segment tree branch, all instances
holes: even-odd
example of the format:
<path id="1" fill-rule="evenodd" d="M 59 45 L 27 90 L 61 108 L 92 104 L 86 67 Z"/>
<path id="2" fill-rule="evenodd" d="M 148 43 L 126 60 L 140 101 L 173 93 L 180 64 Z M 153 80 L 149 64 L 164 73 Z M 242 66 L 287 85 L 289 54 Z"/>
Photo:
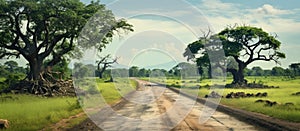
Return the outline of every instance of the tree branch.
<path id="1" fill-rule="evenodd" d="M 68 37 L 66 33 L 64 34 L 63 34 L 55 36 L 53 40 L 51 40 L 53 41 L 48 44 L 50 44 L 48 49 L 46 50 L 42 53 L 40 55 L 41 58 L 46 58 L 53 50 L 56 44 L 63 39 L 63 38 Z"/>
<path id="2" fill-rule="evenodd" d="M 34 37 L 35 33 L 30 29 L 30 24 L 31 20 L 29 15 L 27 14 L 29 13 L 25 13 L 25 14 L 27 18 L 27 23 L 26 27 L 27 31 L 28 32 L 32 34 Z M 35 44 L 36 42 L 36 38 L 34 38 L 35 43 L 34 41 Z"/>
<path id="3" fill-rule="evenodd" d="M 56 17 L 56 15 L 52 15 L 48 17 L 47 17 L 43 20 L 43 24 L 45 29 L 45 38 L 41 44 L 39 45 L 38 50 L 39 50 L 44 47 L 46 47 L 47 49 L 49 42 L 49 27 L 47 23 L 47 20 L 53 17 Z M 52 35 L 54 35 L 56 31 L 55 29 L 54 32 Z"/>
<path id="4" fill-rule="evenodd" d="M 26 38 L 26 37 L 21 31 L 20 27 L 19 18 L 20 14 L 16 14 L 18 15 L 14 15 L 15 19 L 15 22 L 16 34 L 19 35 L 24 42 L 26 44 L 30 44 L 30 42 L 28 38 Z"/>

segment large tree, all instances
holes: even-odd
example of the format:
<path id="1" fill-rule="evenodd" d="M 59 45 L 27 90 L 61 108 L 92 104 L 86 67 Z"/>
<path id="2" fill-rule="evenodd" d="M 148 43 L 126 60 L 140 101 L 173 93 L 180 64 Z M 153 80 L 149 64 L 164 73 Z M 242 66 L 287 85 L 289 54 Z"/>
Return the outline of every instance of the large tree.
<path id="1" fill-rule="evenodd" d="M 35 80 L 33 81 L 41 80 L 41 74 L 46 67 L 44 65 L 51 67 L 57 64 L 64 58 L 68 56 L 80 56 L 81 51 L 78 47 L 83 47 L 87 48 L 95 45 L 100 51 L 108 43 L 109 43 L 114 34 L 114 31 L 121 29 L 132 31 L 132 26 L 124 21 L 123 19 L 119 20 L 115 19 L 111 11 L 106 9 L 105 6 L 96 1 L 86 5 L 78 0 L 0 0 L 0 56 L 1 58 L 14 56 L 18 58 L 22 55 L 28 62 L 30 67 L 29 80 Z M 86 43 L 91 42 L 82 46 L 76 46 L 81 31 L 87 22 L 96 12 L 96 14 L 98 19 L 93 19 L 97 25 L 93 25 L 93 31 L 88 32 L 84 32 L 83 37 L 93 39 L 92 35 L 96 36 L 98 34 L 103 35 L 102 40 L 94 41 L 86 40 Z M 43 63 L 47 60 L 46 64 Z"/>
<path id="2" fill-rule="evenodd" d="M 238 64 L 238 69 L 231 70 L 231 72 L 234 76 L 234 80 L 233 83 L 243 84 L 246 82 L 244 78 L 244 69 L 250 64 L 256 61 L 273 61 L 278 64 L 280 64 L 279 59 L 281 58 L 285 58 L 285 54 L 279 51 L 280 46 L 281 42 L 276 39 L 276 36 L 271 35 L 260 28 L 253 27 L 249 26 L 236 26 L 234 27 L 229 27 L 220 32 L 219 35 L 223 43 L 223 47 L 225 51 L 225 55 L 228 56 L 233 57 Z"/>
<path id="3" fill-rule="evenodd" d="M 190 53 L 185 53 L 184 55 L 191 59 L 191 58 L 200 60 L 203 59 L 201 62 L 209 63 L 209 59 L 211 62 L 211 58 L 207 59 L 207 49 L 204 48 L 204 44 L 211 43 L 210 41 L 215 41 L 217 37 L 222 43 L 222 49 L 224 49 L 225 55 L 227 58 L 233 58 L 237 64 L 237 68 L 233 68 L 227 65 L 227 71 L 232 73 L 233 77 L 233 84 L 237 84 L 242 85 L 246 83 L 246 81 L 244 78 L 244 69 L 250 64 L 256 61 L 273 61 L 279 63 L 279 58 L 285 58 L 285 54 L 278 51 L 281 44 L 281 42 L 276 39 L 276 36 L 273 36 L 267 33 L 260 28 L 253 27 L 249 26 L 236 26 L 232 27 L 229 27 L 225 29 L 216 35 L 212 35 L 211 37 L 207 37 L 203 40 L 201 39 L 189 45 L 187 50 L 191 51 L 190 55 L 186 55 Z M 201 54 L 198 58 L 197 55 L 202 50 Z M 216 56 L 215 59 L 219 59 Z"/>
<path id="4" fill-rule="evenodd" d="M 206 67 L 208 71 L 208 77 L 212 79 L 212 70 L 218 68 L 223 69 L 221 70 L 226 70 L 224 60 L 225 60 L 224 55 L 223 46 L 218 36 L 210 34 L 213 33 L 210 31 L 206 33 L 196 41 L 189 44 L 185 50 L 185 51 L 183 55 L 188 58 L 187 59 L 189 62 L 190 60 L 196 63 L 198 67 L 198 71 L 201 76 L 205 76 L 203 75 Z"/>

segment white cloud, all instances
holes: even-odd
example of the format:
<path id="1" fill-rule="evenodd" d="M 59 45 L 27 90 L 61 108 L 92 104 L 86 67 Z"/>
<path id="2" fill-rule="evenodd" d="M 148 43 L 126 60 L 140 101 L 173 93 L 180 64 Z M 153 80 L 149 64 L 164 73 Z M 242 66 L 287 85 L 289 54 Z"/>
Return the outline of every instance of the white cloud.
<path id="1" fill-rule="evenodd" d="M 214 10 L 229 10 L 235 7 L 236 6 L 237 6 L 236 4 L 228 3 L 224 3 L 219 0 L 202 0 L 202 4 L 201 4 L 204 8 L 208 8 Z"/>
<path id="2" fill-rule="evenodd" d="M 269 4 L 266 4 L 259 7 L 253 8 L 244 8 L 246 7 L 238 4 L 226 3 L 219 0 L 214 0 L 210 1 L 206 0 L 203 0 L 203 3 L 198 5 L 199 9 L 205 14 L 212 27 L 218 32 L 225 28 L 229 25 L 238 24 L 244 24 L 261 28 L 267 32 L 271 33 L 275 33 L 278 35 L 278 39 L 282 42 L 282 46 L 281 51 L 285 53 L 288 57 L 282 61 L 282 66 L 287 67 L 292 62 L 298 61 L 297 57 L 291 57 L 294 56 L 298 56 L 299 44 L 296 40 L 300 33 L 300 21 L 299 19 L 300 9 L 295 9 L 285 10 L 277 8 Z M 256 62 L 248 67 L 259 65 L 264 68 L 271 68 L 276 64 L 269 62 Z M 288 35 L 290 37 L 284 37 Z"/>
<path id="3" fill-rule="evenodd" d="M 220 31 L 229 25 L 238 24 L 245 24 L 262 28 L 268 32 L 284 33 L 289 32 L 289 33 L 298 32 L 300 33 L 300 22 L 294 18 L 285 16 L 282 15 L 294 15 L 296 10 L 286 10 L 278 9 L 268 4 L 263 5 L 260 7 L 252 9 L 246 9 L 240 6 L 239 4 L 225 3 L 219 0 L 214 0 L 210 1 L 206 0 L 203 0 L 203 4 L 198 6 L 204 13 L 212 26 L 217 32 Z"/>
<path id="4" fill-rule="evenodd" d="M 278 9 L 274 7 L 273 6 L 268 4 L 264 4 L 263 6 L 253 10 L 253 14 L 254 13 L 265 15 L 280 15 L 287 14 L 291 14 L 294 13 L 290 10 L 284 10 Z"/>
<path id="5" fill-rule="evenodd" d="M 285 47 L 289 46 L 289 49 L 299 49 L 298 47 L 292 48 L 298 43 L 289 39 L 280 39 L 280 36 L 288 34 L 296 35 L 300 33 L 300 24 L 299 17 L 296 16 L 300 10 L 300 9 L 292 9 L 290 10 L 277 8 L 277 7 L 270 4 L 265 4 L 259 7 L 247 6 L 240 4 L 226 2 L 219 0 L 202 0 L 201 4 L 196 5 L 200 11 L 207 19 L 209 23 L 216 33 L 224 29 L 229 25 L 238 24 L 244 24 L 261 28 L 267 32 L 273 33 L 277 33 L 281 42 L 286 45 L 283 46 Z M 135 33 L 141 33 L 146 30 L 153 30 L 165 32 L 170 34 L 174 36 L 181 41 L 186 44 L 193 41 L 198 38 L 184 25 L 177 21 L 172 21 L 172 19 L 159 18 L 150 19 L 157 16 L 167 16 L 167 18 L 175 18 L 190 24 L 188 24 L 192 30 L 197 30 L 196 32 L 201 35 L 201 31 L 199 30 L 207 29 L 207 25 L 203 24 L 205 20 L 203 17 L 198 15 L 199 12 L 189 8 L 186 8 L 186 6 L 179 6 L 185 8 L 180 8 L 164 7 L 167 8 L 162 10 L 159 8 L 149 9 L 139 8 L 139 10 L 133 10 L 133 12 L 127 12 L 127 14 L 141 14 L 145 13 L 145 16 L 132 18 L 128 22 L 134 25 L 135 31 L 132 35 L 135 35 Z M 162 47 L 163 45 L 159 47 L 167 50 L 171 52 L 178 52 L 176 49 L 177 47 L 169 43 L 169 47 Z M 146 13 L 153 14 L 157 14 L 146 18 L 151 18 L 146 20 L 145 18 Z M 272 62 L 271 65 L 265 63 L 266 67 L 270 67 L 274 64 Z M 282 48 L 286 51 L 288 49 Z M 170 47 L 174 47 L 174 49 L 170 48 Z M 285 52 L 288 54 L 289 52 Z"/>

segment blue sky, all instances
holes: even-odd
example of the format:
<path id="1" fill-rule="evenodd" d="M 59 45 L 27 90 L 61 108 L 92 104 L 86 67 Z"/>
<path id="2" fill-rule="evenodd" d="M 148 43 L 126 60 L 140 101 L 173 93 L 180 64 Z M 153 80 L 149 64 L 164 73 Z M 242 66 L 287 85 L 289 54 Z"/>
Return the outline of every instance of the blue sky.
<path id="1" fill-rule="evenodd" d="M 182 54 L 186 45 L 194 41 L 210 28 L 216 33 L 224 29 L 227 25 L 244 24 L 262 28 L 267 32 L 278 35 L 278 39 L 282 42 L 281 51 L 286 53 L 287 58 L 280 61 L 285 69 L 293 62 L 300 62 L 300 46 L 298 38 L 300 38 L 300 0 L 185 0 L 107 0 L 102 0 L 101 3 L 103 3 L 119 18 L 123 18 L 127 19 L 129 23 L 134 25 L 135 32 L 122 36 L 122 38 L 115 38 L 113 43 L 106 48 L 102 54 L 112 54 L 117 57 L 120 57 L 119 64 L 128 65 L 139 65 L 143 67 L 154 65 L 163 65 L 164 63 L 171 63 L 184 61 Z M 270 69 L 277 65 L 272 62 L 255 62 L 248 67 L 260 66 L 266 69 Z M 84 59 L 90 59 L 90 53 Z M 87 3 L 91 0 L 82 0 L 83 2 Z M 159 53 L 153 51 L 153 49 L 161 51 Z M 124 47 L 130 43 L 131 46 Z M 145 56 L 144 61 L 142 56 Z M 169 67 L 174 65 L 169 65 Z"/>
<path id="2" fill-rule="evenodd" d="M 286 69 L 292 62 L 300 62 L 300 46 L 298 38 L 300 37 L 300 0 L 218 0 L 162 0 L 158 1 L 142 0 L 118 0 L 114 1 L 110 0 L 102 0 L 103 3 L 107 4 L 107 8 L 111 9 L 116 16 L 120 18 L 128 18 L 128 22 L 134 25 L 136 32 L 128 34 L 121 42 L 136 36 L 140 33 L 150 30 L 156 30 L 169 33 L 182 42 L 181 45 L 185 45 L 195 40 L 210 28 L 216 33 L 220 31 L 229 25 L 240 24 L 245 24 L 261 28 L 269 33 L 278 35 L 278 39 L 282 42 L 281 51 L 286 53 L 287 58 L 281 60 L 282 66 Z M 273 62 L 254 62 L 248 67 L 260 66 L 266 69 L 270 69 L 277 65 Z M 178 49 L 178 54 L 173 56 L 180 61 L 185 59 L 180 56 L 184 50 L 182 49 Z M 136 45 L 148 39 L 145 35 L 131 44 Z M 166 16 L 172 19 L 172 20 L 161 19 L 157 16 Z M 107 50 L 105 53 L 108 53 L 118 47 L 113 45 L 113 48 Z M 160 47 L 167 52 L 172 52 L 168 48 Z M 156 57 L 155 61 L 163 61 L 165 60 Z M 168 41 L 164 41 L 155 44 L 157 45 Z M 127 59 L 133 59 L 133 57 L 124 57 Z M 155 14 L 153 17 L 146 14 Z M 140 17 L 144 15 L 149 17 L 148 18 Z M 147 28 L 150 24 L 154 27 Z M 126 54 L 134 53 L 129 51 Z M 135 49 L 133 46 L 131 50 Z M 136 16 L 133 19 L 132 16 Z M 119 40 L 115 42 L 120 42 Z"/>

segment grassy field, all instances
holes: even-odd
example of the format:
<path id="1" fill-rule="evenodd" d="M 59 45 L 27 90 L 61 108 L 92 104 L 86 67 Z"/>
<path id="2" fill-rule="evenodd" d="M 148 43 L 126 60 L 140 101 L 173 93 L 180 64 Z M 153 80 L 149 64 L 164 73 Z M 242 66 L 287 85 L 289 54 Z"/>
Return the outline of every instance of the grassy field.
<path id="1" fill-rule="evenodd" d="M 131 79 L 115 78 L 114 82 L 105 82 L 105 80 L 100 79 L 96 78 L 98 79 L 87 79 L 78 83 L 77 83 L 81 89 L 86 91 L 87 93 L 88 91 L 88 97 L 83 98 L 85 108 L 97 108 L 102 107 L 106 104 L 112 104 L 120 100 L 120 98 L 130 92 L 135 90 L 137 85 L 136 81 Z"/>
<path id="2" fill-rule="evenodd" d="M 76 103 L 76 98 L 67 97 L 51 98 L 44 98 L 35 96 L 27 95 L 3 95 L 0 101 L 0 118 L 4 119 L 8 119 L 10 122 L 10 127 L 8 130 L 14 131 L 17 130 L 37 130 L 41 129 L 47 125 L 54 123 L 58 121 L 63 118 L 66 118 L 72 115 L 74 115 L 82 111 L 79 107 L 78 109 Z"/>
<path id="3" fill-rule="evenodd" d="M 7 130 L 39 130 L 46 126 L 57 122 L 63 118 L 68 118 L 68 117 L 82 112 L 82 109 L 78 108 L 77 102 L 77 98 L 68 97 L 46 98 L 28 95 L 2 95 L 0 101 L 0 119 L 9 119 L 11 127 Z M 232 92 L 237 92 L 242 91 L 247 93 L 268 92 L 268 97 L 264 98 L 254 98 L 227 99 L 223 98 L 220 103 L 230 106 L 250 111 L 262 113 L 274 117 L 295 122 L 300 122 L 300 96 L 292 96 L 291 94 L 300 91 L 300 79 L 288 79 L 284 77 L 249 77 L 246 79 L 250 82 L 254 81 L 269 85 L 278 86 L 281 88 L 263 89 L 223 89 L 223 95 Z M 96 79 L 96 85 L 95 89 L 86 83 L 84 89 L 87 91 L 93 91 L 100 92 L 102 96 L 107 104 L 112 104 L 116 102 L 125 94 L 136 89 L 137 84 L 134 80 L 122 79 L 118 79 L 113 83 L 107 83 L 101 79 Z M 199 85 L 203 86 L 198 90 L 193 90 L 199 92 L 199 97 L 202 97 L 210 92 L 209 85 L 213 85 L 210 80 L 203 80 L 200 82 L 196 79 L 188 79 L 184 80 L 175 78 L 170 79 L 152 79 L 152 81 L 156 81 L 163 82 L 171 86 L 175 86 L 180 87 L 180 85 L 186 85 L 186 87 L 199 86 Z M 280 103 L 282 104 L 270 107 L 260 103 L 254 103 L 258 99 L 264 99 Z M 85 119 L 79 118 L 72 122 L 73 126 Z M 294 106 L 283 106 L 285 102 L 290 102 L 294 103 Z M 229 83 L 232 79 L 228 78 L 225 82 Z M 150 80 L 147 78 L 142 78 L 145 80 Z"/>
<path id="4" fill-rule="evenodd" d="M 300 96 L 294 96 L 290 94 L 300 92 L 300 78 L 295 79 L 291 79 L 284 77 L 247 77 L 248 82 L 252 82 L 261 83 L 265 85 L 274 86 L 278 86 L 281 88 L 258 89 L 254 89 L 244 88 L 240 89 L 232 88 L 222 89 L 218 89 L 217 88 L 218 92 L 223 92 L 223 96 L 231 92 L 241 92 L 250 93 L 267 92 L 269 96 L 261 98 L 256 97 L 248 98 L 227 99 L 225 98 L 221 99 L 221 103 L 233 107 L 238 108 L 249 111 L 261 113 L 270 116 L 281 119 L 296 122 L 300 122 Z M 167 84 L 168 86 L 179 87 L 183 86 L 187 88 L 189 87 L 193 87 L 201 85 L 201 88 L 197 91 L 199 91 L 198 95 L 202 98 L 208 94 L 212 91 L 209 87 L 214 84 L 210 80 L 206 79 L 199 82 L 199 80 L 195 79 L 186 80 L 177 78 L 169 78 L 164 80 L 157 78 L 151 78 L 151 81 L 155 81 Z M 271 107 L 270 106 L 266 106 L 262 103 L 256 103 L 254 102 L 259 99 L 274 101 L 280 104 Z M 232 78 L 227 78 L 225 83 L 230 83 L 232 80 Z M 289 106 L 283 105 L 289 102 L 293 103 L 295 105 Z M 141 78 L 144 80 L 149 80 L 149 78 Z"/>
<path id="5" fill-rule="evenodd" d="M 68 118 L 68 117 L 82 112 L 82 109 L 78 106 L 76 97 L 63 97 L 49 98 L 41 97 L 30 95 L 15 95 L 9 94 L 0 96 L 0 119 L 6 119 L 10 121 L 10 127 L 8 131 L 22 130 L 27 131 L 38 130 L 42 129 L 48 125 L 53 124 L 64 118 Z M 122 96 L 119 92 L 122 92 L 124 95 L 130 91 L 134 90 L 137 85 L 137 82 L 133 80 L 125 80 L 119 79 L 114 83 L 107 83 L 103 81 L 105 80 L 96 79 L 97 90 L 93 90 L 90 85 L 86 85 L 86 90 L 93 91 L 101 92 L 101 94 L 107 103 L 108 104 L 112 104 L 118 101 Z M 87 116 L 82 116 L 84 117 L 75 119 L 70 122 L 71 125 L 75 125 L 83 121 Z"/>
<path id="6" fill-rule="evenodd" d="M 135 80 L 121 79 L 116 78 L 114 83 L 106 83 L 101 80 L 98 79 L 97 82 L 98 89 L 101 93 L 102 97 L 105 99 L 106 103 L 111 104 L 116 102 L 124 95 L 125 95 L 130 92 L 135 90 L 137 86 L 137 82 Z"/>

